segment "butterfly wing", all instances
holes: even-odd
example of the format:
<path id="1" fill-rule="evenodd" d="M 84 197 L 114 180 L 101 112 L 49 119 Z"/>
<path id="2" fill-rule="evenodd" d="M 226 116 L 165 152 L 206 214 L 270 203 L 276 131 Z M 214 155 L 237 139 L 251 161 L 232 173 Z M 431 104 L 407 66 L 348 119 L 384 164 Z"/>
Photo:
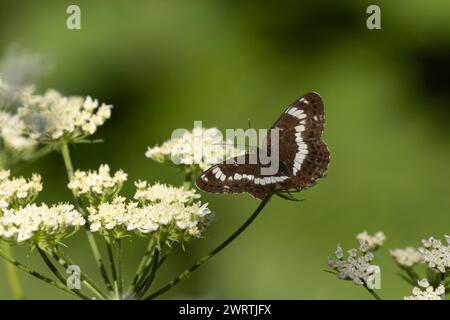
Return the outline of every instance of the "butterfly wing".
<path id="1" fill-rule="evenodd" d="M 199 176 L 196 181 L 197 187 L 207 192 L 214 193 L 241 193 L 246 192 L 250 194 L 254 197 L 261 200 L 264 199 L 268 192 L 276 185 L 280 185 L 290 177 L 285 174 L 281 174 L 269 177 L 261 175 L 261 165 L 258 163 L 252 164 L 251 158 L 252 154 L 245 154 L 233 158 L 232 161 L 228 160 L 220 164 L 214 165 Z"/>
<path id="2" fill-rule="evenodd" d="M 321 138 L 324 126 L 324 105 L 319 93 L 311 92 L 294 101 L 279 118 L 271 128 L 279 130 L 279 158 L 281 163 L 285 166 L 292 179 L 286 180 L 283 184 L 283 188 L 288 189 L 303 189 L 313 185 L 315 181 L 325 175 L 329 162 L 329 152 L 327 147 Z M 269 151 L 271 148 L 271 138 L 270 131 L 266 139 Z"/>
<path id="3" fill-rule="evenodd" d="M 254 154 L 248 154 L 242 155 L 213 166 L 202 174 L 196 181 L 197 186 L 204 191 L 214 193 L 239 193 L 246 192 L 259 199 L 263 199 L 269 191 L 295 189 L 300 190 L 308 187 L 325 174 L 329 164 L 329 153 L 326 145 L 321 139 L 324 121 L 324 107 L 321 97 L 316 93 L 311 92 L 305 95 L 289 106 L 270 129 L 279 129 L 279 143 L 278 147 L 279 157 L 279 169 L 276 174 L 268 176 L 261 175 L 262 164 L 257 162 L 253 164 L 250 160 Z M 271 137 L 270 130 L 265 142 L 269 154 L 272 150 Z"/>

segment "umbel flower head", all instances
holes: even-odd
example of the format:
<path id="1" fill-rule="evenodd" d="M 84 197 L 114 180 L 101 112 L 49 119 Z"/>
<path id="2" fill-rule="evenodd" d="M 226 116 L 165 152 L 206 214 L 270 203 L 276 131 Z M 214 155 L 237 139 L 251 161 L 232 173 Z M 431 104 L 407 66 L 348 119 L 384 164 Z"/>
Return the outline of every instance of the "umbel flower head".
<path id="1" fill-rule="evenodd" d="M 17 209 L 3 209 L 3 213 L 0 217 L 0 237 L 4 240 L 19 244 L 27 242 L 44 248 L 58 243 L 69 236 L 81 226 L 85 224 L 85 220 L 80 213 L 76 211 L 72 205 L 66 204 L 61 204 L 49 207 L 45 204 L 38 205 L 33 204 Z"/>
<path id="2" fill-rule="evenodd" d="M 351 249 L 347 251 L 347 256 L 346 258 L 342 247 L 338 243 L 334 256 L 330 256 L 328 260 L 328 265 L 335 270 L 338 278 L 344 280 L 351 280 L 358 285 L 367 285 L 370 276 L 376 272 L 377 267 L 370 264 L 374 258 L 373 253 L 369 251 L 369 246 L 366 242 L 360 241 L 359 255 L 357 249 Z"/>
<path id="3" fill-rule="evenodd" d="M 450 236 L 445 236 L 448 245 L 443 244 L 441 240 L 435 239 L 433 236 L 426 240 L 422 240 L 423 247 L 419 248 L 419 251 L 421 255 L 422 262 L 426 264 L 430 268 L 440 273 L 444 274 L 449 271 L 450 267 Z"/>
<path id="4" fill-rule="evenodd" d="M 367 231 L 362 231 L 364 232 L 360 233 L 356 236 L 357 240 L 362 241 L 367 243 L 371 251 L 375 251 L 376 250 L 383 245 L 386 238 L 383 232 L 379 231 L 373 235 L 369 235 Z"/>
<path id="5" fill-rule="evenodd" d="M 25 128 L 25 124 L 21 120 L 18 115 L 13 114 L 5 111 L 0 111 L 0 138 L 4 147 L 18 152 L 29 149 L 35 146 L 37 142 L 35 140 L 25 136 L 24 132 Z"/>
<path id="6" fill-rule="evenodd" d="M 98 203 L 100 201 L 107 201 L 112 199 L 116 195 L 117 195 L 122 188 L 124 183 L 127 179 L 127 174 L 121 170 L 119 170 L 112 175 L 110 173 L 110 166 L 104 164 L 99 167 L 98 171 L 83 171 L 77 170 L 67 186 L 73 192 L 75 196 L 80 198 L 90 204 Z"/>
<path id="7" fill-rule="evenodd" d="M 419 251 L 412 247 L 407 247 L 404 249 L 398 249 L 390 250 L 390 253 L 393 258 L 398 265 L 403 268 L 411 268 L 415 265 L 421 261 L 422 257 L 421 253 Z"/>
<path id="8" fill-rule="evenodd" d="M 88 207 L 88 217 L 91 231 L 118 238 L 134 233 L 144 236 L 153 236 L 158 244 L 171 245 L 175 242 L 183 242 L 200 237 L 203 231 L 211 219 L 211 212 L 206 204 L 193 200 L 199 198 L 195 191 L 159 184 L 150 187 L 144 182 L 137 182 L 138 189 L 135 196 L 138 201 L 127 201 L 124 197 L 117 196 L 111 201 L 101 203 L 97 206 Z"/>
<path id="9" fill-rule="evenodd" d="M 207 128 L 195 127 L 192 132 L 186 132 L 179 136 L 165 142 L 160 146 L 156 146 L 148 149 L 146 153 L 146 157 L 162 163 L 167 163 L 195 168 L 197 167 L 204 170 L 211 166 L 241 153 L 243 151 L 232 146 L 233 141 L 224 141 L 222 134 L 217 128 Z"/>
<path id="10" fill-rule="evenodd" d="M 403 298 L 406 300 L 442 300 L 442 296 L 443 296 L 445 292 L 445 288 L 443 285 L 439 285 L 436 289 L 431 286 L 427 280 L 428 279 L 423 279 L 419 281 L 418 282 L 418 287 L 414 287 L 413 291 L 411 296 L 407 296 Z"/>
<path id="11" fill-rule="evenodd" d="M 98 127 L 102 125 L 111 115 L 111 106 L 104 104 L 99 105 L 99 101 L 89 97 L 85 98 L 76 96 L 65 97 L 55 90 L 48 90 L 43 96 L 30 94 L 24 95 L 22 100 L 23 106 L 19 108 L 18 112 L 21 119 L 25 124 L 26 130 L 30 137 L 45 142 L 62 139 L 63 137 L 71 141 L 81 140 L 95 133 Z"/>
<path id="12" fill-rule="evenodd" d="M 42 190 L 41 176 L 37 174 L 32 175 L 31 179 L 26 179 L 22 177 L 16 178 L 10 177 L 10 171 L 6 170 L 2 170 L 0 173 L 0 199 L 7 207 L 18 208 L 26 205 L 34 201 L 38 195 Z"/>

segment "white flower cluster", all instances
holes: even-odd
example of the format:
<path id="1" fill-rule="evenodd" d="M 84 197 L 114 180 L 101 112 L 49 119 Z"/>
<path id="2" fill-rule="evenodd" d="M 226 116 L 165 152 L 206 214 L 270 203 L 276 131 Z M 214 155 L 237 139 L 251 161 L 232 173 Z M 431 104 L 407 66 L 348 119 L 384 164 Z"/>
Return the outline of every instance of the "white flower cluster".
<path id="1" fill-rule="evenodd" d="M 25 128 L 25 124 L 21 120 L 18 115 L 13 114 L 4 111 L 0 111 L 0 139 L 2 140 L 5 147 L 17 151 L 21 151 L 25 150 L 30 149 L 35 146 L 37 142 L 33 139 L 26 136 L 24 132 Z"/>
<path id="2" fill-rule="evenodd" d="M 390 250 L 390 253 L 396 262 L 400 267 L 409 268 L 413 267 L 415 265 L 421 261 L 422 257 L 421 253 L 419 251 L 412 247 L 407 247 L 404 249 L 398 249 Z"/>
<path id="3" fill-rule="evenodd" d="M 450 236 L 446 236 L 447 245 L 444 244 L 439 240 L 432 237 L 426 240 L 422 240 L 423 247 L 419 248 L 419 251 L 422 256 L 422 262 L 428 265 L 428 267 L 440 272 L 444 274 L 450 269 Z"/>
<path id="4" fill-rule="evenodd" d="M 215 164 L 219 163 L 231 157 L 236 156 L 243 151 L 233 146 L 233 141 L 224 141 L 222 134 L 217 128 L 205 128 L 195 127 L 192 132 L 186 132 L 180 136 L 167 141 L 160 146 L 156 146 L 148 149 L 145 156 L 159 162 L 170 162 L 179 165 L 185 165 L 187 166 L 198 165 L 200 169 L 204 170 Z"/>
<path id="5" fill-rule="evenodd" d="M 4 202 L 9 207 L 17 208 L 23 206 L 32 202 L 42 190 L 41 176 L 37 174 L 33 174 L 31 179 L 26 179 L 22 177 L 16 178 L 10 178 L 10 171 L 6 170 L 2 170 L 0 173 L 0 201 Z"/>
<path id="6" fill-rule="evenodd" d="M 442 300 L 442 296 L 443 296 L 445 292 L 445 288 L 443 285 L 439 285 L 436 289 L 433 288 L 426 279 L 421 279 L 423 280 L 418 281 L 418 287 L 414 287 L 413 292 L 412 290 L 413 295 L 404 297 L 405 300 Z"/>
<path id="7" fill-rule="evenodd" d="M 112 106 L 104 104 L 99 105 L 99 102 L 89 97 L 85 98 L 76 96 L 69 97 L 65 97 L 55 90 L 49 90 L 43 95 L 26 94 L 22 99 L 23 106 L 19 108 L 18 112 L 20 117 L 25 124 L 27 132 L 32 139 L 49 140 L 57 140 L 64 136 L 73 139 L 82 139 L 90 135 L 94 134 L 99 126 L 103 125 L 106 120 L 110 118 Z"/>
<path id="8" fill-rule="evenodd" d="M 127 174 L 121 170 L 119 170 L 112 175 L 110 173 L 110 167 L 105 164 L 100 166 L 98 171 L 83 171 L 77 170 L 68 185 L 68 187 L 76 196 L 87 200 L 91 203 L 100 200 L 109 200 L 119 192 L 127 178 Z"/>
<path id="9" fill-rule="evenodd" d="M 66 204 L 62 204 L 50 207 L 44 204 L 40 205 L 32 204 L 18 209 L 3 209 L 3 213 L 0 217 L 0 237 L 7 241 L 22 243 L 29 240 L 36 244 L 42 245 L 55 244 L 68 236 L 80 226 L 85 224 L 85 220 L 80 213 L 76 211 L 72 205 Z"/>
<path id="10" fill-rule="evenodd" d="M 370 264 L 374 257 L 373 253 L 369 251 L 369 247 L 368 244 L 361 241 L 360 244 L 360 256 L 357 249 L 352 249 L 347 251 L 348 255 L 345 260 L 343 248 L 338 243 L 334 256 L 330 256 L 328 260 L 328 265 L 337 272 L 337 278 L 344 280 L 351 280 L 358 285 L 367 285 L 370 276 L 375 273 L 377 269 L 376 266 Z"/>
<path id="11" fill-rule="evenodd" d="M 186 203 L 191 202 L 195 199 L 197 199 L 201 196 L 194 191 L 196 190 L 190 189 L 190 190 L 167 185 L 157 182 L 153 185 L 149 185 L 146 181 L 137 181 L 135 184 L 137 190 L 133 198 L 142 203 L 151 202 L 157 202 L 172 203 L 177 202 Z"/>
<path id="12" fill-rule="evenodd" d="M 200 197 L 195 192 L 160 184 L 149 186 L 144 182 L 137 182 L 138 190 L 135 197 L 140 202 L 128 201 L 122 197 L 115 197 L 111 202 L 104 202 L 95 207 L 88 207 L 90 229 L 94 232 L 98 231 L 104 234 L 111 234 L 115 237 L 121 237 L 131 231 L 143 235 L 154 235 L 159 243 L 169 243 L 186 241 L 200 236 L 202 231 L 209 224 L 211 213 L 207 205 L 193 199 Z"/>
<path id="13" fill-rule="evenodd" d="M 357 240 L 365 242 L 367 242 L 369 249 L 373 251 L 377 249 L 382 246 L 386 238 L 383 232 L 379 231 L 373 235 L 368 234 L 367 230 L 362 232 L 356 236 Z"/>

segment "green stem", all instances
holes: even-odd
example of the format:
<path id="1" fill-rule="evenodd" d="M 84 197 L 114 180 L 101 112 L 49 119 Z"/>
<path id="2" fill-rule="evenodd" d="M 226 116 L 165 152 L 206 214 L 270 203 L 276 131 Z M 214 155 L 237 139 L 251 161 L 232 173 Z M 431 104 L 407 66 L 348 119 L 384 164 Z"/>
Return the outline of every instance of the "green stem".
<path id="1" fill-rule="evenodd" d="M 74 174 L 73 164 L 72 164 L 69 147 L 67 143 L 63 142 L 61 146 L 61 151 L 65 166 L 69 180 L 71 180 Z"/>
<path id="2" fill-rule="evenodd" d="M 159 249 L 155 248 L 152 259 L 152 262 L 148 277 L 146 277 L 146 278 L 138 289 L 136 293 L 136 297 L 142 298 L 148 290 L 153 282 L 154 279 L 159 265 Z"/>
<path id="3" fill-rule="evenodd" d="M 192 187 L 192 170 L 191 172 L 190 170 L 186 172 L 184 177 L 183 186 L 186 190 L 190 190 Z"/>
<path id="4" fill-rule="evenodd" d="M 117 279 L 118 285 L 119 299 L 122 300 L 123 298 L 123 253 L 121 239 L 117 239 L 116 241 L 117 247 L 117 266 L 118 264 L 117 271 Z"/>
<path id="5" fill-rule="evenodd" d="M 98 268 L 102 277 L 108 292 L 113 293 L 113 289 L 111 280 L 110 280 L 105 266 L 97 244 L 93 235 L 85 225 L 86 229 L 86 235 L 88 239 L 89 244 Z M 69 146 L 66 142 L 62 142 L 61 147 L 61 152 L 65 165 L 69 181 L 73 178 L 74 172 L 73 165 L 71 159 Z M 74 200 L 77 207 L 80 212 L 85 213 L 77 198 L 73 193 Z"/>
<path id="6" fill-rule="evenodd" d="M 38 248 L 37 249 L 43 260 L 47 266 L 51 271 L 60 281 L 63 285 L 67 285 L 66 279 L 58 270 L 56 267 L 50 260 L 46 254 L 42 249 Z M 82 299 L 87 300 L 91 300 L 91 298 L 83 294 L 80 290 L 76 289 L 72 289 L 71 291 L 73 292 Z"/>
<path id="7" fill-rule="evenodd" d="M 404 268 L 404 269 L 409 277 L 414 283 L 415 284 L 417 284 L 417 280 L 418 282 L 420 279 L 419 275 L 410 267 L 406 267 L 408 268 Z"/>
<path id="8" fill-rule="evenodd" d="M 380 296 L 373 290 L 367 287 L 367 285 L 364 285 L 364 289 L 365 287 L 367 291 L 377 300 L 382 300 Z"/>
<path id="9" fill-rule="evenodd" d="M 12 291 L 13 295 L 16 300 L 22 300 L 24 299 L 24 295 L 19 279 L 16 268 L 11 264 L 6 261 L 5 262 L 5 267 L 6 269 L 10 287 Z M 12 257 L 13 256 L 12 251 L 12 249 L 10 245 L 6 243 L 2 243 L 1 245 L 2 249 L 7 255 Z"/>
<path id="10" fill-rule="evenodd" d="M 184 279 L 188 277 L 197 269 L 213 257 L 231 243 L 235 239 L 253 222 L 269 201 L 272 195 L 270 192 L 263 200 L 250 217 L 229 237 L 217 247 L 191 267 L 183 272 L 171 281 L 165 286 L 161 288 L 143 299 L 150 300 L 155 298 L 169 290 L 177 284 Z"/>
<path id="11" fill-rule="evenodd" d="M 118 283 L 117 278 L 118 280 L 116 266 L 115 264 L 114 257 L 110 238 L 106 240 L 107 244 L 107 250 L 111 268 L 112 274 L 113 285 L 116 298 L 116 299 L 120 299 L 120 297 Z"/>
<path id="12" fill-rule="evenodd" d="M 92 279 L 84 273 L 83 272 L 80 274 L 81 280 L 86 287 L 99 298 L 102 299 L 109 299 L 108 295 L 107 295 L 96 285 L 94 281 L 90 280 Z M 69 258 L 57 247 L 51 254 L 54 259 L 62 266 L 67 270 L 69 267 L 69 265 L 74 265 L 73 261 Z"/>
<path id="13" fill-rule="evenodd" d="M 16 266 L 18 269 L 30 275 L 55 287 L 72 295 L 76 295 L 76 294 L 65 286 L 33 270 L 19 262 L 15 260 L 0 250 L 0 256 L 12 265 Z"/>
<path id="14" fill-rule="evenodd" d="M 148 244 L 143 257 L 142 258 L 140 262 L 137 270 L 130 287 L 128 290 L 128 295 L 132 294 L 135 290 L 137 286 L 137 285 L 141 280 L 143 278 L 145 269 L 147 265 L 150 262 L 152 255 L 153 250 L 155 243 L 152 237 Z"/>

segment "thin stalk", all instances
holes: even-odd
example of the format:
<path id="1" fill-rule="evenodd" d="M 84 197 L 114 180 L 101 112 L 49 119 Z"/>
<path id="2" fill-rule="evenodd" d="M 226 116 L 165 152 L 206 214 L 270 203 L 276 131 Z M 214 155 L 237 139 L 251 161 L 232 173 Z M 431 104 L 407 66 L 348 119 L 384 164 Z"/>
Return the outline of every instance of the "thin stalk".
<path id="1" fill-rule="evenodd" d="M 31 269 L 25 265 L 15 260 L 0 250 L 0 256 L 12 265 L 16 266 L 18 269 L 34 277 L 51 285 L 56 288 L 61 290 L 72 295 L 78 296 L 72 291 L 65 286 Z"/>
<path id="2" fill-rule="evenodd" d="M 382 300 L 380 296 L 373 290 L 367 287 L 367 285 L 364 285 L 364 289 L 365 287 L 367 291 L 377 300 Z"/>
<path id="3" fill-rule="evenodd" d="M 155 240 L 151 239 L 148 244 L 143 257 L 142 258 L 139 264 L 138 268 L 134 277 L 131 285 L 128 291 L 130 295 L 135 289 L 140 280 L 143 276 L 144 271 L 147 264 L 151 259 L 151 255 L 153 251 L 154 245 L 154 241 Z"/>
<path id="4" fill-rule="evenodd" d="M 109 277 L 97 244 L 93 235 L 85 225 L 86 229 L 86 235 L 97 265 L 106 287 L 109 292 L 113 293 L 112 283 Z M 74 172 L 73 165 L 71 159 L 69 145 L 64 141 L 61 146 L 61 152 L 64 162 L 69 180 L 69 181 L 73 178 Z M 77 207 L 80 212 L 83 213 L 83 209 L 74 193 L 73 195 L 74 200 Z"/>
<path id="5" fill-rule="evenodd" d="M 56 267 L 55 267 L 46 254 L 42 249 L 39 248 L 37 249 L 42 258 L 44 262 L 54 275 L 60 280 L 63 285 L 66 285 L 66 278 L 63 276 L 61 274 Z M 76 295 L 85 300 L 91 300 L 91 298 L 83 294 L 80 290 L 74 289 L 70 290 L 76 294 Z"/>
<path id="6" fill-rule="evenodd" d="M 407 274 L 414 283 L 415 285 L 420 279 L 419 275 L 413 270 L 413 269 L 409 267 L 408 269 L 408 267 L 403 269 L 405 270 Z"/>
<path id="7" fill-rule="evenodd" d="M 13 294 L 13 297 L 17 300 L 22 300 L 24 299 L 24 295 L 19 279 L 16 268 L 11 264 L 6 261 L 4 262 L 7 273 L 7 276 L 11 290 Z M 1 245 L 3 251 L 9 256 L 13 256 L 11 246 L 6 243 Z"/>
<path id="8" fill-rule="evenodd" d="M 145 281 L 144 281 L 142 286 L 137 293 L 136 293 L 138 297 L 142 297 L 147 292 L 151 285 L 155 277 L 157 269 L 158 269 L 159 261 L 159 250 L 156 248 L 153 255 L 152 262 L 151 270 L 149 275 Z"/>
<path id="9" fill-rule="evenodd" d="M 114 290 L 116 298 L 116 299 L 120 299 L 119 289 L 118 287 L 118 283 L 117 278 L 118 280 L 117 273 L 116 265 L 115 263 L 113 251 L 110 239 L 107 239 L 106 244 L 107 242 L 107 250 L 110 263 L 110 265 L 112 273 L 112 278 Z"/>
<path id="10" fill-rule="evenodd" d="M 109 299 L 108 295 L 103 292 L 95 283 L 91 278 L 84 273 L 82 272 L 80 275 L 81 280 L 86 287 L 99 298 L 102 299 Z M 67 270 L 69 267 L 69 265 L 74 265 L 74 264 L 71 259 L 66 256 L 59 248 L 56 248 L 51 254 L 54 259 L 63 267 Z"/>
<path id="11" fill-rule="evenodd" d="M 123 298 L 123 254 L 121 238 L 116 240 L 117 248 L 117 268 L 117 279 L 118 285 L 119 299 L 122 300 Z"/>
<path id="12" fill-rule="evenodd" d="M 171 281 L 166 285 L 143 299 L 150 300 L 155 298 L 169 290 L 185 278 L 189 277 L 192 273 L 209 260 L 226 247 L 235 239 L 253 222 L 269 201 L 272 195 L 270 192 L 263 200 L 249 218 L 229 237 L 217 247 L 204 257 L 188 269 L 183 272 Z"/>
<path id="13" fill-rule="evenodd" d="M 136 297 L 137 295 L 137 293 L 141 292 L 146 283 L 147 279 L 148 279 L 150 274 L 153 267 L 154 258 L 154 254 L 155 250 L 153 250 L 150 258 L 147 262 L 144 269 L 142 276 L 139 280 L 139 281 L 135 287 L 134 293 L 133 293 Z"/>
<path id="14" fill-rule="evenodd" d="M 98 247 L 93 234 L 87 229 L 85 229 L 85 233 L 88 239 L 91 249 L 92 252 L 98 268 L 102 277 L 108 292 L 112 293 L 114 292 L 111 280 L 110 279 Z"/>

